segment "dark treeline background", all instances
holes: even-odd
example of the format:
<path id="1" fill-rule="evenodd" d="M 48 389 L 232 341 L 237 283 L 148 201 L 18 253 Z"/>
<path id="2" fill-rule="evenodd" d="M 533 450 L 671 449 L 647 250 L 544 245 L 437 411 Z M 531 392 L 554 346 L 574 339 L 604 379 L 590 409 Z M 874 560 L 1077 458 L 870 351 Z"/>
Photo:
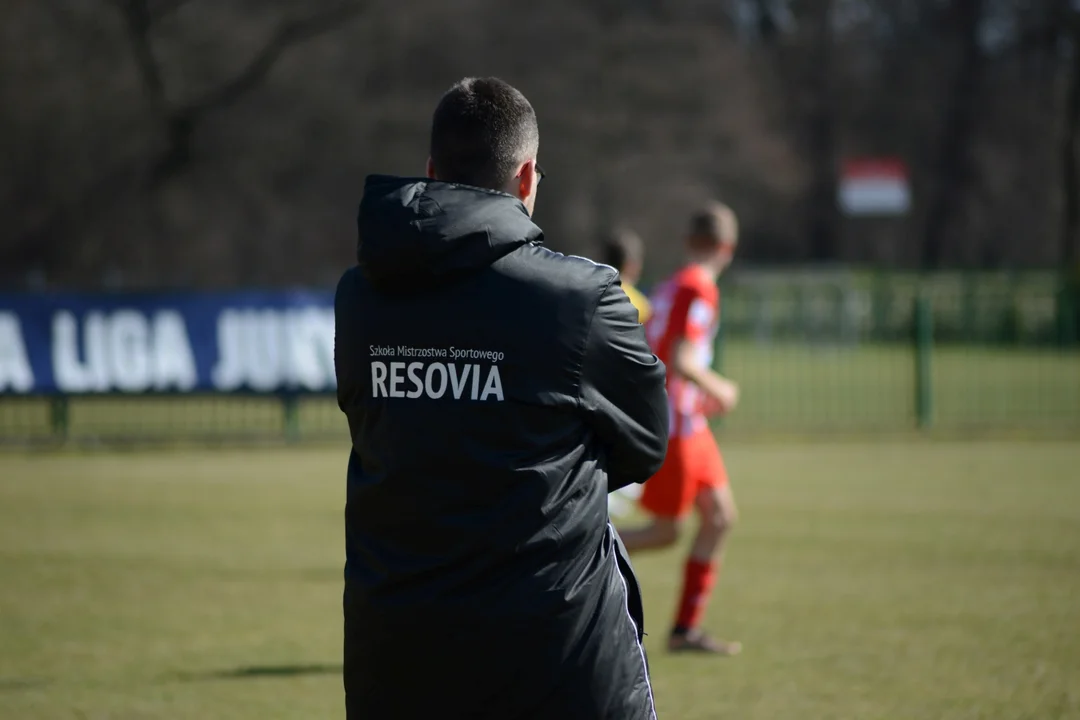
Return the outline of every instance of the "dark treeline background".
<path id="1" fill-rule="evenodd" d="M 94 287 L 216 287 L 236 285 L 331 284 L 353 256 L 355 209 L 366 173 L 419 174 L 423 171 L 430 114 L 442 91 L 463 75 L 498 75 L 519 86 L 536 105 L 541 123 L 541 160 L 548 174 L 536 214 L 551 247 L 585 253 L 599 230 L 617 220 L 645 236 L 656 273 L 675 264 L 686 212 L 705 197 L 721 197 L 740 212 L 744 232 L 743 259 L 760 264 L 837 263 L 889 268 L 1051 268 L 1074 262 L 1080 242 L 1080 2 L 1071 0 L 558 0 L 522 4 L 477 0 L 7 0 L 0 4 L 0 215 L 0 283 L 4 288 Z M 911 167 L 915 206 L 903 219 L 855 220 L 840 217 L 835 200 L 839 162 L 850 155 L 896 155 Z"/>

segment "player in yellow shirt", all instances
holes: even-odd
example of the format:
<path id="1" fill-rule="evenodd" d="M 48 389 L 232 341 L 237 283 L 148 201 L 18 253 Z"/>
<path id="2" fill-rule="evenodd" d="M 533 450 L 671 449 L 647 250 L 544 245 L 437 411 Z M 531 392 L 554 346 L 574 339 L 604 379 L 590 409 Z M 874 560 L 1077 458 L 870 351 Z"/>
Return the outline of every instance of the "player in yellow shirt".
<path id="1" fill-rule="evenodd" d="M 622 282 L 622 288 L 632 303 L 637 308 L 639 315 L 639 321 L 643 324 L 648 321 L 652 313 L 651 306 L 648 300 L 644 294 L 637 290 L 635 286 L 626 281 Z"/>
<path id="2" fill-rule="evenodd" d="M 644 325 L 652 314 L 651 304 L 644 294 L 635 287 L 642 270 L 644 255 L 644 244 L 640 236 L 627 228 L 614 228 L 601 239 L 597 260 L 613 267 L 620 272 L 621 287 L 633 305 L 637 308 L 640 322 Z M 609 494 L 609 512 L 616 516 L 630 512 L 640 494 L 641 485 L 633 484 Z"/>
<path id="3" fill-rule="evenodd" d="M 604 237 L 600 250 L 600 261 L 618 270 L 621 277 L 621 287 L 639 313 L 639 322 L 643 323 L 647 322 L 652 313 L 651 306 L 647 298 L 635 286 L 642 272 L 644 253 L 644 244 L 641 238 L 631 230 L 624 228 L 616 228 Z"/>

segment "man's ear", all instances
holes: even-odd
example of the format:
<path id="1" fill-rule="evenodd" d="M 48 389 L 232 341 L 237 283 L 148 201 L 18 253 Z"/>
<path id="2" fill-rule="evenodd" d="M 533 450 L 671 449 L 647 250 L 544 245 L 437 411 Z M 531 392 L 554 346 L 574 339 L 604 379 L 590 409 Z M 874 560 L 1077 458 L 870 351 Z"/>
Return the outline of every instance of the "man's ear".
<path id="1" fill-rule="evenodd" d="M 437 180 L 433 159 L 429 157 L 427 161 L 426 169 L 426 173 L 428 178 L 433 180 Z"/>
<path id="2" fill-rule="evenodd" d="M 533 194 L 535 187 L 535 161 L 527 161 L 522 167 L 516 177 L 517 183 L 517 195 L 523 202 Z"/>

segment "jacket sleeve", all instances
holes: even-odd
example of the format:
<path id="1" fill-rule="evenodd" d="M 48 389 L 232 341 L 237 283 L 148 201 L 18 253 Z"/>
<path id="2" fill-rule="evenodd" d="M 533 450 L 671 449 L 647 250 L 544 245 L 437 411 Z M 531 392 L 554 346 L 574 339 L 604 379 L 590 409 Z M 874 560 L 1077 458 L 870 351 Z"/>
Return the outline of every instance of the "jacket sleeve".
<path id="1" fill-rule="evenodd" d="M 668 416 L 664 366 L 647 345 L 643 326 L 637 320 L 638 312 L 614 279 L 604 290 L 590 326 L 581 371 L 580 400 L 589 424 L 607 452 L 609 481 L 609 492 L 633 483 L 643 483 L 659 469 L 665 457 L 668 439 Z"/>
<path id="2" fill-rule="evenodd" d="M 334 360 L 338 404 L 340 409 L 348 415 L 355 404 L 357 391 L 356 383 L 361 374 L 361 370 L 357 365 L 362 359 L 357 351 L 353 310 L 355 303 L 355 284 L 356 268 L 349 268 L 340 279 L 335 293 L 334 306 L 335 319 Z"/>

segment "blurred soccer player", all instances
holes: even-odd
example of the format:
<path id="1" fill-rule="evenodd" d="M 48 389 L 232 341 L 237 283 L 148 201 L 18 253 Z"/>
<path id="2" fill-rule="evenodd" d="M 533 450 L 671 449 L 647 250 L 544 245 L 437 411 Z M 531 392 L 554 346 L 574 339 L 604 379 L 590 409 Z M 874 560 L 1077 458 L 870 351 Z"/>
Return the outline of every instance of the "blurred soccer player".
<path id="1" fill-rule="evenodd" d="M 668 369 L 670 439 L 666 459 L 660 470 L 644 486 L 639 505 L 653 518 L 645 527 L 619 531 L 629 552 L 667 547 L 677 542 L 682 519 L 695 508 L 701 521 L 685 566 L 682 593 L 668 645 L 671 651 L 696 651 L 732 655 L 741 651 L 741 644 L 711 638 L 699 627 L 717 576 L 724 542 L 736 518 L 736 508 L 722 456 L 707 422 L 708 415 L 729 413 L 738 404 L 738 386 L 711 370 L 714 340 L 718 329 L 719 291 L 715 281 L 730 263 L 737 243 L 738 229 L 735 214 L 725 205 L 713 202 L 693 216 L 687 241 L 688 263 L 652 295 L 653 313 L 645 331 L 651 344 Z"/>
<path id="2" fill-rule="evenodd" d="M 645 324 L 651 315 L 651 305 L 644 293 L 636 288 L 642 271 L 645 251 L 643 241 L 639 235 L 626 227 L 616 227 L 607 232 L 601 239 L 597 249 L 597 260 L 614 268 L 619 272 L 621 288 L 638 312 L 639 323 Z M 638 484 L 630 484 L 609 494 L 608 499 L 609 514 L 613 517 L 630 513 L 638 498 L 643 486 Z"/>
<path id="3" fill-rule="evenodd" d="M 649 300 L 636 287 L 642 271 L 644 256 L 644 244 L 641 238 L 631 230 L 624 228 L 615 228 L 603 238 L 600 248 L 600 261 L 618 270 L 621 277 L 621 287 L 632 303 L 638 309 L 640 323 L 646 323 L 651 315 L 651 306 Z"/>

